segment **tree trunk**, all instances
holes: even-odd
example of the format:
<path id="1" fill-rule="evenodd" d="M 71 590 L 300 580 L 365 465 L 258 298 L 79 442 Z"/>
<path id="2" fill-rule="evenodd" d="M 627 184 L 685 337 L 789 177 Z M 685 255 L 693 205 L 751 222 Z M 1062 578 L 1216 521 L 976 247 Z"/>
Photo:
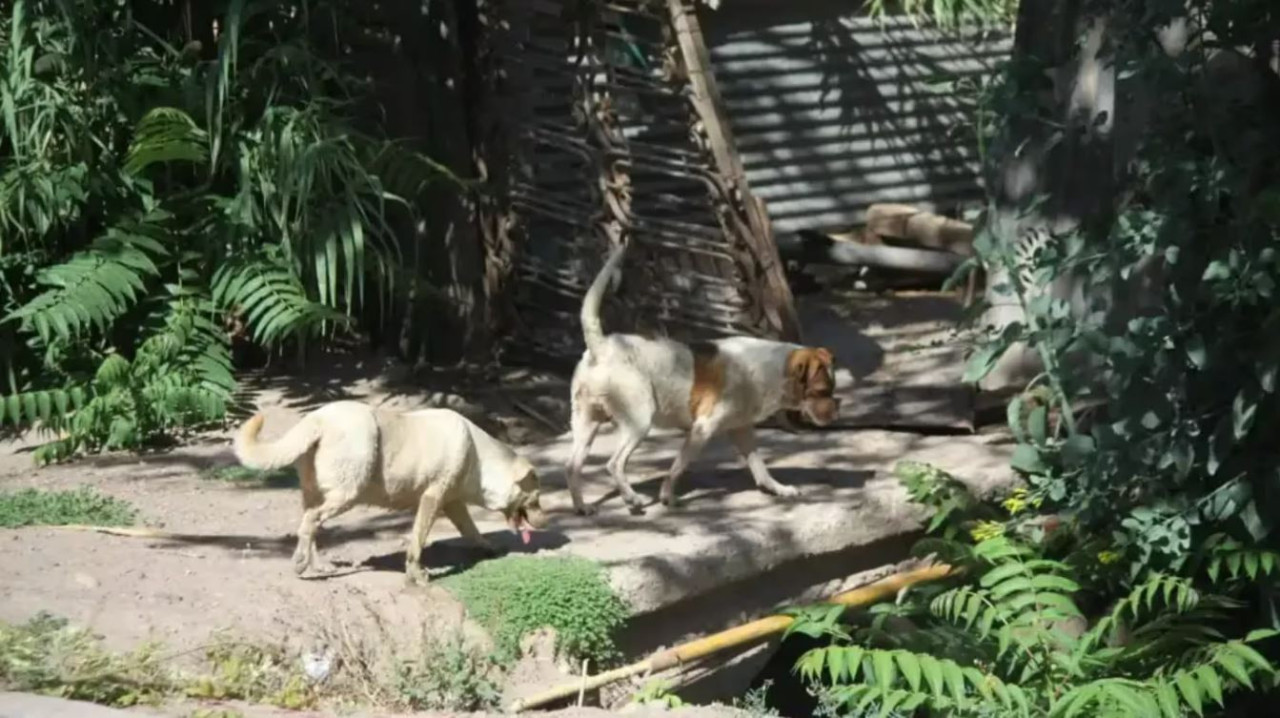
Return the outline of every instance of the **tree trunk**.
<path id="1" fill-rule="evenodd" d="M 1116 147 L 1113 132 L 1116 111 L 1114 66 L 1108 53 L 1108 17 L 1083 13 L 1079 0 L 1021 3 L 1014 45 L 1013 62 L 1034 62 L 1045 68 L 1053 85 L 1051 93 L 1044 93 L 1042 104 L 1053 124 L 1032 116 L 1015 119 L 1003 156 L 996 159 L 996 176 L 989 179 L 995 198 L 986 220 L 1001 253 L 1069 231 L 1087 229 L 1088 224 L 1109 222 L 1117 185 Z M 1015 345 L 1004 355 L 981 385 L 986 391 L 1020 387 L 1043 369 L 1038 357 L 1026 345 Z M 989 265 L 985 294 L 991 306 L 983 323 L 997 328 L 1026 319 L 1020 302 L 1012 295 L 998 291 L 1011 282 L 1007 268 Z M 1048 287 L 1028 287 L 1032 296 L 1045 292 L 1070 303 L 1078 310 L 1084 307 L 1078 281 L 1062 276 Z M 1017 270 L 1025 270 L 1025 262 L 1015 263 Z"/>

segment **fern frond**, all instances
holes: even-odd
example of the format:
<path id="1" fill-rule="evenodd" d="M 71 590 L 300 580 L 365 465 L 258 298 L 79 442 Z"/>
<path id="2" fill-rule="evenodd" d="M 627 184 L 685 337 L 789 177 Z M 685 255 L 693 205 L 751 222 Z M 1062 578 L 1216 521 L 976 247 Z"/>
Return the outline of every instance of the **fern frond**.
<path id="1" fill-rule="evenodd" d="M 1161 574 L 1154 574 L 1146 580 L 1133 588 L 1128 595 L 1117 602 L 1111 611 L 1096 623 L 1081 639 L 1081 648 L 1087 652 L 1106 640 L 1114 637 L 1119 630 L 1130 622 L 1137 623 L 1144 617 L 1160 609 L 1167 609 L 1179 614 L 1189 613 L 1200 604 L 1201 598 L 1189 579 Z"/>
<path id="2" fill-rule="evenodd" d="M 88 397 L 83 388 L 74 386 L 69 388 L 37 391 L 15 394 L 5 397 L 0 397 L 0 427 L 7 423 L 14 426 L 34 425 L 38 422 L 55 428 L 68 418 L 70 414 L 84 405 Z"/>
<path id="3" fill-rule="evenodd" d="M 1235 539 L 1223 534 L 1217 534 L 1207 539 L 1203 551 L 1202 565 L 1210 580 L 1216 584 L 1226 580 L 1248 579 L 1252 583 L 1266 578 L 1275 579 L 1280 571 L 1280 553 L 1255 546 L 1247 546 Z"/>
<path id="4" fill-rule="evenodd" d="M 796 665 L 796 672 L 809 682 L 824 682 L 832 686 L 828 695 L 846 705 L 862 709 L 872 704 L 880 704 L 882 712 L 896 709 L 907 711 L 926 705 L 935 710 L 969 708 L 982 704 L 1000 709 L 1003 715 L 1030 715 L 1030 702 L 1020 687 L 1006 683 L 996 676 L 971 666 L 963 666 L 953 661 L 903 650 L 882 650 L 853 646 L 829 646 L 808 651 Z"/>
<path id="5" fill-rule="evenodd" d="M 4 321 L 19 321 L 23 331 L 34 331 L 45 345 L 54 340 L 74 341 L 90 330 L 106 331 L 114 320 L 135 304 L 146 290 L 145 279 L 159 274 L 154 258 L 168 254 L 159 242 L 143 233 L 113 227 L 85 251 L 73 255 L 68 261 L 42 270 L 37 277 L 41 284 L 51 287 L 8 315 Z"/>
<path id="6" fill-rule="evenodd" d="M 158 107 L 151 110 L 139 121 L 132 138 L 124 166 L 126 172 L 137 174 L 150 165 L 159 162 L 183 161 L 201 163 L 207 162 L 209 157 L 208 136 L 189 115 L 179 109 L 168 107 Z"/>

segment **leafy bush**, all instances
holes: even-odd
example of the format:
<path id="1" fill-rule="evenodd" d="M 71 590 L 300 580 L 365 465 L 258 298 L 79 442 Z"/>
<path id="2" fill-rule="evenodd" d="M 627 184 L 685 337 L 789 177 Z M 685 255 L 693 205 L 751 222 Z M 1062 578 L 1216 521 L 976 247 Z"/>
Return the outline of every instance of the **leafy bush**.
<path id="1" fill-rule="evenodd" d="M 43 426 L 59 437 L 36 452 L 36 461 L 60 460 L 81 452 L 140 448 L 222 420 L 235 388 L 230 349 L 231 334 L 276 352 L 348 328 L 374 296 L 385 302 L 397 285 L 399 251 L 387 219 L 396 210 L 414 216 L 396 186 L 413 191 L 440 174 L 438 164 L 354 129 L 355 109 L 366 96 L 363 84 L 322 52 L 345 22 L 344 4 L 232 0 L 215 4 L 219 30 L 216 52 L 204 53 L 180 7 L 158 0 L 106 4 L 89 0 L 15 0 L 0 18 L 0 104 L 7 108 L 0 146 L 0 368 L 10 380 L 0 399 L 0 427 Z"/>
<path id="2" fill-rule="evenodd" d="M 395 690 L 399 704 L 408 709 L 418 711 L 484 711 L 498 708 L 502 693 L 494 679 L 497 669 L 493 662 L 474 653 L 459 641 L 445 643 L 439 642 L 428 644 L 421 655 L 398 663 L 395 678 Z"/>
<path id="3" fill-rule="evenodd" d="M 600 666 L 619 657 L 612 636 L 628 617 L 626 606 L 612 591 L 600 566 L 591 561 L 575 557 L 548 557 L 509 556 L 484 562 L 461 574 L 445 579 L 444 583 L 463 603 L 474 618 L 489 630 L 503 660 L 517 657 L 524 636 L 544 626 L 556 631 L 558 651 L 576 658 L 590 658 Z"/>
<path id="4" fill-rule="evenodd" d="M 1223 706 L 1230 692 L 1274 685 L 1280 676 L 1255 646 L 1278 632 L 1259 628 L 1238 639 L 1226 636 L 1242 603 L 1232 595 L 1243 587 L 1223 580 L 1221 573 L 1203 589 L 1188 578 L 1153 573 L 1105 610 L 1090 615 L 1081 605 L 1089 590 L 1080 583 L 1098 559 L 1078 544 L 1061 559 L 1049 554 L 1052 543 L 1024 538 L 1026 524 L 1033 519 L 1016 500 L 1006 521 L 970 521 L 970 534 L 981 538 L 952 555 L 968 557 L 956 566 L 969 574 L 953 586 L 931 586 L 910 593 L 899 603 L 872 608 L 858 626 L 841 626 L 839 608 L 823 607 L 804 611 L 788 631 L 832 638 L 832 645 L 808 651 L 797 664 L 798 673 L 815 684 L 827 700 L 857 714 L 876 707 L 881 715 L 912 715 L 920 710 L 932 715 L 1112 716 L 1155 717 L 1204 714 L 1209 705 Z M 935 478 L 940 485 L 950 479 L 939 471 Z"/>
<path id="5" fill-rule="evenodd" d="M 244 700 L 252 703 L 267 704 L 295 710 L 314 706 L 318 698 L 318 693 L 309 682 L 296 657 L 288 654 L 281 648 L 221 639 L 206 648 L 205 657 L 209 666 L 209 672 L 191 679 L 183 688 L 185 694 L 193 698 L 220 700 Z"/>
<path id="6" fill-rule="evenodd" d="M 61 491 L 50 491 L 30 488 L 17 491 L 0 493 L 0 527 L 7 528 L 42 525 L 90 524 L 112 526 L 125 526 L 134 524 L 138 516 L 136 509 L 125 501 L 103 495 L 86 486 L 75 490 Z"/>
<path id="7" fill-rule="evenodd" d="M 173 680 L 152 645 L 129 654 L 114 655 L 102 650 L 96 637 L 87 631 L 69 626 L 66 621 L 41 613 L 27 623 L 16 626 L 0 623 L 0 685 L 4 690 L 41 693 L 71 699 L 117 706 L 158 703 L 174 688 Z"/>

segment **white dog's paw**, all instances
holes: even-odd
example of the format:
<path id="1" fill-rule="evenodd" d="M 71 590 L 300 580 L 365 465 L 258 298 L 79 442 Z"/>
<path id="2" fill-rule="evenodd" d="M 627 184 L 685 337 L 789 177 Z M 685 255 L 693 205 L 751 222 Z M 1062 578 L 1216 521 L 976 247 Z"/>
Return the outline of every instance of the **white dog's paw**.
<path id="1" fill-rule="evenodd" d="M 413 567 L 406 570 L 405 579 L 407 587 L 425 587 L 429 585 L 429 577 L 426 571 L 419 567 Z"/>
<path id="2" fill-rule="evenodd" d="M 798 488 L 794 486 L 778 484 L 773 489 L 773 493 L 780 498 L 791 498 L 799 496 L 800 492 Z"/>
<path id="3" fill-rule="evenodd" d="M 586 517 L 592 516 L 596 514 L 598 509 L 594 504 L 585 504 L 585 503 L 575 507 L 575 511 L 578 515 Z"/>
<path id="4" fill-rule="evenodd" d="M 646 503 L 646 499 L 638 493 L 632 492 L 623 496 L 623 499 L 627 506 L 634 509 L 642 508 Z"/>

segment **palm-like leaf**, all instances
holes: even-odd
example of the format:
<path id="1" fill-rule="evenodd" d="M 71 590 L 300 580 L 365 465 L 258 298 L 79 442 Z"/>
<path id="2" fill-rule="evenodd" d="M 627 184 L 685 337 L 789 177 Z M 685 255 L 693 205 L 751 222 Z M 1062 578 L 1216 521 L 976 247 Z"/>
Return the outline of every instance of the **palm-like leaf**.
<path id="1" fill-rule="evenodd" d="M 242 313 L 251 328 L 253 339 L 265 345 L 274 345 L 290 337 L 299 335 L 324 322 L 346 322 L 346 316 L 324 305 L 308 299 L 304 288 L 297 278 L 283 262 L 261 256 L 256 258 L 235 260 L 226 264 L 215 273 L 213 280 L 213 298 L 215 303 L 225 311 Z"/>

